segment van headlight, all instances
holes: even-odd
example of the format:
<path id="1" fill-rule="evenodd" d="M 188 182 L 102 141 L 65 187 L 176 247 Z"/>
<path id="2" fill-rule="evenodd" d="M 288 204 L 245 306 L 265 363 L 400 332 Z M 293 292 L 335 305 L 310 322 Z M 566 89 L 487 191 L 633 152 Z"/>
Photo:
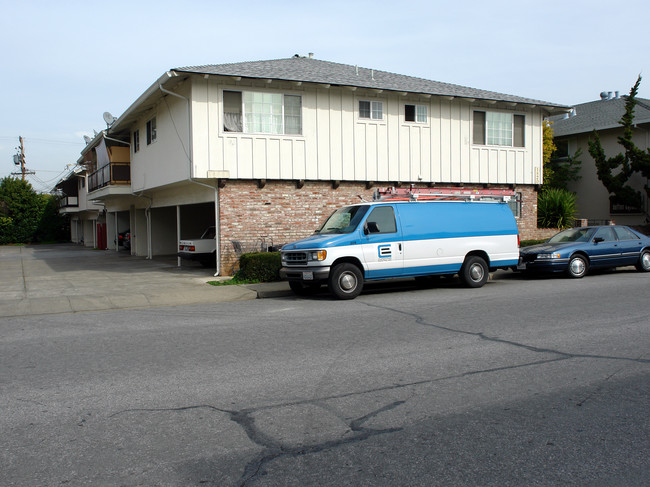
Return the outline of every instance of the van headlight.
<path id="1" fill-rule="evenodd" d="M 544 253 L 542 254 L 537 254 L 536 258 L 541 260 L 550 259 L 558 259 L 560 258 L 560 254 L 558 253 Z"/>
<path id="2" fill-rule="evenodd" d="M 325 250 L 319 250 L 317 251 L 311 251 L 309 255 L 311 261 L 322 261 L 326 259 L 327 255 L 327 251 Z"/>

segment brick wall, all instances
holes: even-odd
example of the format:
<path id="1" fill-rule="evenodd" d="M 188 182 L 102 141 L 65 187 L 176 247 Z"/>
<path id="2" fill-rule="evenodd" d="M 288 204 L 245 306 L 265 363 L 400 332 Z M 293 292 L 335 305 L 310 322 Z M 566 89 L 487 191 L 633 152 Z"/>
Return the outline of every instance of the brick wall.
<path id="1" fill-rule="evenodd" d="M 330 182 L 308 181 L 299 189 L 294 181 L 268 181 L 264 187 L 259 188 L 257 182 L 252 180 L 229 180 L 220 191 L 221 238 L 222 274 L 229 275 L 236 269 L 238 256 L 235 245 L 240 246 L 242 251 L 251 251 L 260 249 L 262 245 L 281 245 L 307 236 L 313 233 L 335 209 L 345 205 L 361 202 L 362 198 L 371 202 L 375 188 L 388 186 L 392 183 L 377 183 L 372 189 L 366 189 L 365 183 L 342 182 L 335 190 Z M 534 187 L 522 186 L 514 189 L 522 194 L 522 216 L 518 221 L 521 240 L 541 238 L 554 234 L 558 230 L 537 229 L 537 194 Z"/>

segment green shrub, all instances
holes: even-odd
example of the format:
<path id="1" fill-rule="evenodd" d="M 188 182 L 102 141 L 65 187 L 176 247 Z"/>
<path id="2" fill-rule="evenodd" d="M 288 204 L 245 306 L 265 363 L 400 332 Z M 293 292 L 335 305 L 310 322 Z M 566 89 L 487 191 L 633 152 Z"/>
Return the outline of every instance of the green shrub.
<path id="1" fill-rule="evenodd" d="M 533 239 L 531 240 L 524 240 L 520 241 L 520 246 L 521 248 L 539 244 L 544 243 L 549 239 Z"/>
<path id="2" fill-rule="evenodd" d="M 240 264 L 240 269 L 237 275 L 239 279 L 253 281 L 267 282 L 280 280 L 279 273 L 281 266 L 281 256 L 280 252 L 258 252 L 256 253 L 248 253 L 242 254 L 239 260 Z"/>
<path id="3" fill-rule="evenodd" d="M 556 228 L 561 229 L 573 226 L 576 212 L 576 195 L 566 190 L 554 188 L 550 188 L 545 190 L 538 195 L 538 227 L 543 228 Z"/>

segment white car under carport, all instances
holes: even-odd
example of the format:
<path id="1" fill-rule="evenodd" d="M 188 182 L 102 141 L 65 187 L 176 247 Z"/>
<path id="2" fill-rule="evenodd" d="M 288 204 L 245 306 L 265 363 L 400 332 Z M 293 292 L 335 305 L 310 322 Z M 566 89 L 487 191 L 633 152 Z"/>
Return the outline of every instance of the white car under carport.
<path id="1" fill-rule="evenodd" d="M 178 256 L 184 259 L 197 261 L 206 267 L 214 266 L 216 262 L 216 235 L 215 226 L 209 226 L 204 232 L 199 239 L 183 240 L 179 240 L 179 249 Z"/>

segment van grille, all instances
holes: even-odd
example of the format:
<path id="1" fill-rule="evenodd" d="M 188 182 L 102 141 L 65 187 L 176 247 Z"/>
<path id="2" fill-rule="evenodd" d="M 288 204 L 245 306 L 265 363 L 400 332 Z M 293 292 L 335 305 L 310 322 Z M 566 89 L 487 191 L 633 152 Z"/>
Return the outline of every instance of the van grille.
<path id="1" fill-rule="evenodd" d="M 289 265 L 307 265 L 307 254 L 304 252 L 286 252 L 283 257 L 286 264 Z"/>

